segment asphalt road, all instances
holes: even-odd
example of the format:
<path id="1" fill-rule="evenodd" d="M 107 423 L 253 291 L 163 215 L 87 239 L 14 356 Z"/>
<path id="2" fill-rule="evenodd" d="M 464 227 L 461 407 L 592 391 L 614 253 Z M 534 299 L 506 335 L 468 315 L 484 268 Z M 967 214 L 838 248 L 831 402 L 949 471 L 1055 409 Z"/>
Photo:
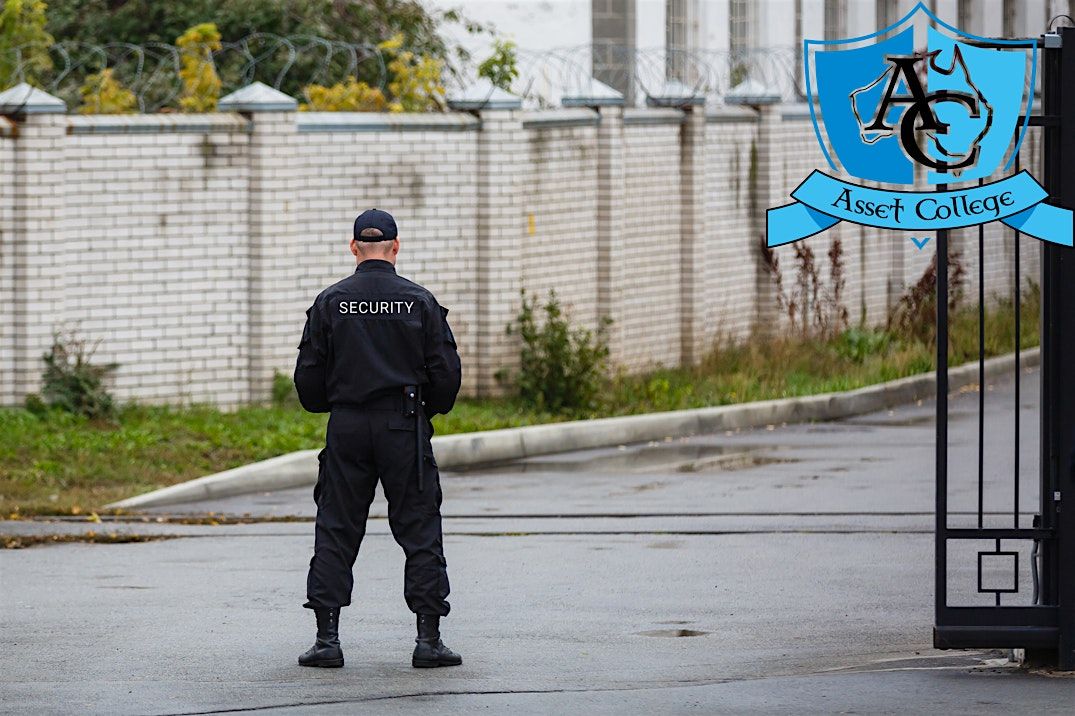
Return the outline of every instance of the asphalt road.
<path id="1" fill-rule="evenodd" d="M 143 520 L 90 525 L 77 521 L 0 523 L 0 535 L 115 533 L 169 538 L 130 544 L 64 544 L 0 551 L 0 711 L 7 713 L 210 713 L 242 711 L 295 714 L 396 713 L 817 713 L 1070 713 L 1075 702 L 1075 679 L 1017 669 L 998 652 L 935 652 L 931 647 L 933 563 L 933 405 L 927 403 L 829 424 L 785 426 L 538 458 L 495 469 L 443 476 L 447 557 L 452 584 L 453 614 L 442 622 L 445 640 L 466 659 L 458 669 L 414 670 L 409 665 L 414 621 L 402 602 L 402 553 L 390 537 L 380 496 L 356 568 L 356 599 L 340 620 L 347 666 L 339 670 L 302 670 L 294 659 L 313 639 L 312 615 L 301 607 L 311 551 L 313 505 L 308 488 L 163 509 Z M 1013 382 L 1008 378 L 986 388 L 984 522 L 1007 526 L 1014 522 Z M 952 525 L 977 523 L 977 391 L 952 398 Z M 1021 523 L 1027 526 L 1035 505 L 1037 373 L 1022 376 Z M 953 555 L 952 593 L 964 603 L 986 603 L 974 591 L 974 554 Z M 250 524 L 204 524 L 186 517 L 251 516 Z M 1027 602 L 1027 590 L 1004 603 Z"/>

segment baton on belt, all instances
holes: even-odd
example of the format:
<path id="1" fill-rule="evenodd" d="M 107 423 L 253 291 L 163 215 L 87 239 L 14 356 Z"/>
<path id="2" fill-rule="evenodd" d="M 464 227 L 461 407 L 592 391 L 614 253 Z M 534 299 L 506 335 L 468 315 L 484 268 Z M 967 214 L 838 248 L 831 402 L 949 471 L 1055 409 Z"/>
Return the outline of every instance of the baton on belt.
<path id="1" fill-rule="evenodd" d="M 420 386 L 404 386 L 404 413 L 406 417 L 415 416 L 417 486 L 419 492 L 424 491 L 424 466 L 422 418 L 422 404 Z"/>

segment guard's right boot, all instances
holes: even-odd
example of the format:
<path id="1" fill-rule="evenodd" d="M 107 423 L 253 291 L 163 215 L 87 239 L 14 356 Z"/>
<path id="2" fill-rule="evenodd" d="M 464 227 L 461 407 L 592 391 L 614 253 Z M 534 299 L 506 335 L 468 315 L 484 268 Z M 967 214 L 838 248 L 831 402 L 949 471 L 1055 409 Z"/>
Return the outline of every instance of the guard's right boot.
<path id="1" fill-rule="evenodd" d="M 417 632 L 416 645 L 412 658 L 412 666 L 416 668 L 426 668 L 461 665 L 462 661 L 461 657 L 446 646 L 440 639 L 439 624 L 439 616 L 418 614 L 417 619 Z"/>
<path id="2" fill-rule="evenodd" d="M 338 622 L 340 611 L 338 607 L 334 609 L 315 609 L 317 625 L 317 637 L 314 646 L 297 658 L 300 666 L 336 668 L 344 666 L 344 659 L 338 636 Z"/>

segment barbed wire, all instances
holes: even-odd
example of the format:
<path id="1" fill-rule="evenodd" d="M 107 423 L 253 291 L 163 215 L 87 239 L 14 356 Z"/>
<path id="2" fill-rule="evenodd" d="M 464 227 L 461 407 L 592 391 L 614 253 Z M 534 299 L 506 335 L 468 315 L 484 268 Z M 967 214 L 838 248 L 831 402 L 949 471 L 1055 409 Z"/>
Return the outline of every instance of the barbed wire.
<path id="1" fill-rule="evenodd" d="M 47 45 L 21 45 L 10 50 L 9 64 L 12 69 L 8 77 L 0 77 L 0 83 L 9 86 L 32 79 L 31 83 L 60 98 L 73 108 L 83 103 L 83 90 L 88 77 L 105 69 L 111 70 L 113 78 L 125 89 L 133 93 L 139 111 L 156 112 L 173 105 L 183 90 L 183 81 L 180 73 L 183 57 L 205 58 L 221 81 L 221 93 L 227 93 L 257 80 L 302 100 L 304 87 L 315 84 L 329 86 L 353 77 L 383 91 L 389 80 L 387 66 L 390 56 L 376 45 L 350 43 L 312 36 L 280 36 L 267 33 L 254 33 L 237 41 L 222 43 L 219 49 L 200 46 L 182 48 L 164 43 L 131 44 L 127 43 L 92 44 L 68 41 Z M 42 67 L 41 56 L 48 56 L 50 67 Z"/>
<path id="2" fill-rule="evenodd" d="M 197 46 L 184 48 L 160 42 L 92 44 L 68 41 L 47 45 L 21 45 L 0 55 L 0 90 L 26 80 L 65 101 L 72 110 L 96 100 L 86 79 L 107 68 L 117 84 L 132 94 L 138 111 L 149 113 L 174 109 L 184 89 L 181 68 L 185 57 L 198 56 L 210 63 L 220 81 L 222 95 L 258 80 L 304 102 L 309 85 L 332 86 L 352 78 L 386 94 L 391 77 L 388 64 L 404 49 L 385 49 L 377 45 L 344 42 L 315 36 L 281 36 L 268 33 L 254 33 L 239 40 L 221 43 L 218 49 Z M 739 51 L 684 49 L 675 47 L 638 48 L 612 44 L 594 44 L 540 51 L 517 50 L 518 75 L 509 88 L 530 108 L 556 107 L 564 96 L 590 96 L 597 88 L 595 79 L 624 92 L 631 104 L 642 104 L 647 96 L 658 96 L 671 78 L 710 101 L 721 102 L 738 87 L 749 81 L 752 94 L 760 91 L 786 102 L 804 101 L 801 49 L 790 47 L 757 48 Z M 445 63 L 441 82 L 449 95 L 472 86 L 478 75 L 478 59 Z"/>
<path id="3" fill-rule="evenodd" d="M 794 48 L 782 47 L 736 51 L 725 51 L 672 48 L 639 48 L 607 45 L 589 45 L 538 52 L 519 51 L 520 75 L 512 86 L 512 91 L 522 97 L 528 105 L 538 107 L 557 106 L 563 96 L 580 95 L 594 91 L 596 79 L 616 88 L 625 89 L 629 99 L 639 104 L 648 96 L 658 96 L 668 80 L 676 80 L 698 95 L 720 102 L 737 86 L 749 80 L 785 102 L 800 101 L 804 98 L 800 69 L 801 60 Z"/>
<path id="4" fill-rule="evenodd" d="M 211 51 L 159 43 L 132 44 L 126 43 L 95 44 L 60 42 L 46 47 L 27 45 L 14 48 L 7 62 L 0 56 L 0 68 L 11 67 L 8 77 L 0 76 L 0 85 L 9 86 L 32 77 L 37 86 L 64 100 L 73 110 L 85 101 L 87 77 L 107 68 L 122 87 L 133 93 L 138 111 L 155 112 L 175 107 L 184 88 L 180 72 L 184 57 L 193 54 L 206 57 L 220 78 L 222 95 L 257 80 L 304 101 L 306 88 L 311 85 L 330 86 L 353 78 L 385 93 L 392 78 L 388 66 L 397 50 L 387 50 L 373 44 L 356 44 L 312 36 L 282 36 L 266 33 L 255 33 Z M 669 79 L 677 80 L 696 94 L 718 103 L 743 82 L 787 102 L 804 100 L 800 50 L 790 47 L 725 51 L 673 48 L 638 48 L 606 43 L 541 51 L 517 50 L 518 75 L 509 88 L 530 108 L 559 106 L 562 97 L 587 95 L 596 89 L 595 78 L 624 92 L 631 103 L 642 104 L 647 96 L 658 95 Z M 445 65 L 442 82 L 449 94 L 466 88 L 477 79 L 477 59 Z M 51 67 L 42 67 L 42 53 L 49 58 Z"/>

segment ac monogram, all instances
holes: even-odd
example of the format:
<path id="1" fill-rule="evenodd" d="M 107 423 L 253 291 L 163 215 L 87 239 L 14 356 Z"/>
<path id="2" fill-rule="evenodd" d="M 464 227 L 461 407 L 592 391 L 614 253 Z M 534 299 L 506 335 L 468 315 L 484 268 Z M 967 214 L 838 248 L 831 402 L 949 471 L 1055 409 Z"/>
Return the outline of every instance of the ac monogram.
<path id="1" fill-rule="evenodd" d="M 933 60 L 940 52 L 936 51 L 922 56 L 889 56 L 885 58 L 894 68 L 873 121 L 863 129 L 870 131 L 892 131 L 893 127 L 886 125 L 886 117 L 891 105 L 903 104 L 910 105 L 904 111 L 899 122 L 900 143 L 909 157 L 920 164 L 935 170 L 952 170 L 972 166 L 977 162 L 979 147 L 975 145 L 964 159 L 955 163 L 935 160 L 924 153 L 917 142 L 916 131 L 929 131 L 938 134 L 946 134 L 950 126 L 938 119 L 932 108 L 933 103 L 950 101 L 965 104 L 971 118 L 979 118 L 979 100 L 974 94 L 941 89 L 927 94 L 922 86 L 915 68 L 916 64 L 924 60 Z M 909 94 L 894 94 L 902 77 Z M 961 61 L 956 47 L 957 62 Z"/>

